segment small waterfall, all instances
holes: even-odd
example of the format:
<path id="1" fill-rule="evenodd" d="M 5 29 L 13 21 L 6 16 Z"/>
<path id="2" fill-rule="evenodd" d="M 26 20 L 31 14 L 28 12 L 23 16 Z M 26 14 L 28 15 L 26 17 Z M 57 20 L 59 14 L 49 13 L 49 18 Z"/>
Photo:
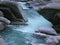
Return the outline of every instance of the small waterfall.
<path id="1" fill-rule="evenodd" d="M 25 9 L 25 12 L 28 18 L 28 22 L 26 23 L 29 25 L 23 26 L 25 25 L 19 26 L 16 28 L 12 28 L 15 30 L 24 32 L 33 33 L 34 33 L 34 31 L 39 29 L 41 27 L 45 27 L 43 26 L 48 27 L 52 27 L 53 26 L 52 23 L 47 20 L 42 16 L 40 15 L 35 11 L 31 9 L 27 9 L 26 11 Z"/>
<path id="2" fill-rule="evenodd" d="M 28 22 L 26 23 L 29 25 L 24 25 L 14 26 L 5 30 L 4 32 L 0 32 L 0 33 L 4 39 L 7 43 L 9 45 L 45 45 L 44 39 L 40 37 L 35 37 L 33 34 L 35 30 L 38 30 L 38 28 L 46 26 L 51 27 L 53 26 L 52 23 L 47 20 L 42 16 L 37 13 L 36 11 L 29 9 L 24 11 L 26 12 L 24 13 L 28 13 L 26 14 L 28 18 Z M 12 31 L 11 29 L 12 27 Z"/>
<path id="3" fill-rule="evenodd" d="M 38 14 L 35 10 L 29 9 L 25 10 L 24 10 L 28 19 L 28 20 L 27 24 L 29 25 L 24 25 L 14 26 L 5 30 L 3 31 L 5 32 L 0 32 L 0 33 L 4 39 L 7 43 L 9 45 L 45 45 L 44 40 L 44 39 L 40 37 L 36 37 L 33 35 L 34 31 L 39 29 L 41 27 L 45 27 L 43 26 L 47 27 L 45 26 L 52 27 L 53 26 L 52 23 L 47 20 L 42 16 Z M 11 30 L 11 28 L 12 28 L 12 29 Z"/>

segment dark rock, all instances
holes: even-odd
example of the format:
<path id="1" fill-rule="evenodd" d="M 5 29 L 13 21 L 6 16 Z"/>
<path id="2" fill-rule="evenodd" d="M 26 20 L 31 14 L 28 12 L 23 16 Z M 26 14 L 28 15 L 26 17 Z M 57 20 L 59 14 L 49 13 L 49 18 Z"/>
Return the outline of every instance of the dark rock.
<path id="1" fill-rule="evenodd" d="M 20 5 L 19 5 L 20 3 L 19 2 L 13 2 L 13 1 L 2 1 L 2 2 L 0 2 L 0 5 L 3 5 L 3 6 L 0 6 L 0 10 L 2 10 L 3 13 L 4 13 L 4 17 L 10 20 L 12 24 L 15 21 L 16 22 L 16 21 L 19 21 L 19 22 L 26 22 L 29 21 L 27 20 L 25 12 L 23 10 Z M 6 5 L 4 6 L 4 5 Z M 7 7 L 6 6 L 7 6 Z M 3 7 L 3 8 L 2 8 Z"/>
<path id="2" fill-rule="evenodd" d="M 3 13 L 4 12 L 0 11 L 0 17 L 4 17 Z"/>
<path id="3" fill-rule="evenodd" d="M 46 8 L 48 9 L 43 9 L 39 11 L 38 12 L 48 20 L 51 22 L 52 22 L 52 23 L 54 26 L 60 25 L 60 9 L 54 9 Z M 60 26 L 59 26 L 59 27 L 60 27 Z"/>

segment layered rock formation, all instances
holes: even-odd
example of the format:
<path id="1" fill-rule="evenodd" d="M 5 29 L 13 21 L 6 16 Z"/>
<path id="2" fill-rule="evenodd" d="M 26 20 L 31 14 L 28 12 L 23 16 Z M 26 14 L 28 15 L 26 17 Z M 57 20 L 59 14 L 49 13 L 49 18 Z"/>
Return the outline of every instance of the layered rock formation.
<path id="1" fill-rule="evenodd" d="M 43 6 L 51 2 L 50 0 L 34 0 L 26 2 L 29 3 L 32 8 L 36 10 L 38 10 L 42 7 L 40 6 Z"/>
<path id="2" fill-rule="evenodd" d="M 51 37 L 47 37 L 45 40 L 47 45 L 60 45 L 60 41 L 59 43 L 60 39 L 60 36 L 49 36 Z"/>
<path id="3" fill-rule="evenodd" d="M 8 24 L 10 24 L 10 21 L 6 18 L 4 16 L 2 12 L 0 10 L 0 30 L 1 30 L 5 29 Z"/>

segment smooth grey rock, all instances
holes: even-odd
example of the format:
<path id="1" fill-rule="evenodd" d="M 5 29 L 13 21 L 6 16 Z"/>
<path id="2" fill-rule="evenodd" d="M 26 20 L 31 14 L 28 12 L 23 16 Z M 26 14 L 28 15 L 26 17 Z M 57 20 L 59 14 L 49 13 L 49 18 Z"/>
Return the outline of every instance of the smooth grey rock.
<path id="1" fill-rule="evenodd" d="M 55 3 L 50 3 L 44 6 L 43 8 L 49 8 L 56 9 L 60 9 L 60 2 L 53 2 Z"/>
<path id="2" fill-rule="evenodd" d="M 10 24 L 11 23 L 8 19 L 4 17 L 0 17 L 0 21 L 4 22 L 6 24 Z"/>
<path id="3" fill-rule="evenodd" d="M 51 27 L 40 27 L 38 31 L 35 32 L 39 33 L 43 33 L 48 35 L 52 34 L 50 35 L 58 35 L 56 31 Z"/>
<path id="4" fill-rule="evenodd" d="M 2 30 L 6 28 L 7 27 L 9 26 L 6 26 L 10 24 L 10 21 L 7 19 L 3 17 L 0 17 L 0 30 Z"/>
<path id="5" fill-rule="evenodd" d="M 57 39 L 60 41 L 60 35 L 56 36 L 50 36 Z"/>
<path id="6" fill-rule="evenodd" d="M 51 37 L 47 37 L 45 40 L 47 45 L 57 45 L 59 42 L 59 40 L 53 36 L 49 36 Z"/>
<path id="7" fill-rule="evenodd" d="M 3 25 L 3 22 L 0 22 L 0 30 L 2 30 L 6 27 Z"/>
<path id="8" fill-rule="evenodd" d="M 4 23 L 8 24 L 12 23 L 6 18 L 5 18 L 2 11 L 0 11 L 0 21 L 4 22 Z"/>
<path id="9" fill-rule="evenodd" d="M 60 2 L 60 0 L 52 0 L 52 2 Z"/>
<path id="10" fill-rule="evenodd" d="M 50 36 L 52 36 L 47 34 L 41 33 L 34 33 L 34 35 L 38 36 L 45 37 L 45 38 Z"/>
<path id="11" fill-rule="evenodd" d="M 41 33 L 35 33 L 35 35 L 39 35 L 40 36 L 45 37 L 45 41 L 46 45 L 60 45 L 60 36 L 58 35 L 59 36 L 54 36 Z"/>
<path id="12" fill-rule="evenodd" d="M 0 41 L 0 45 L 7 45 L 7 44 L 1 36 Z"/>
<path id="13" fill-rule="evenodd" d="M 51 3 L 51 0 L 31 0 L 33 1 L 29 1 L 27 2 L 31 5 L 29 6 L 36 10 L 40 10 L 42 7 L 43 6 L 49 3 Z"/>

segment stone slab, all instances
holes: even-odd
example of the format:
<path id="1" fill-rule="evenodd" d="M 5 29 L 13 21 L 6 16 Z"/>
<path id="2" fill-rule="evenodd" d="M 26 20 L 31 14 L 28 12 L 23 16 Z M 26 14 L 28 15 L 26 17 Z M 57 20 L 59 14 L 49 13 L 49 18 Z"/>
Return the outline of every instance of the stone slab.
<path id="1" fill-rule="evenodd" d="M 7 45 L 2 37 L 0 35 L 0 45 Z"/>

